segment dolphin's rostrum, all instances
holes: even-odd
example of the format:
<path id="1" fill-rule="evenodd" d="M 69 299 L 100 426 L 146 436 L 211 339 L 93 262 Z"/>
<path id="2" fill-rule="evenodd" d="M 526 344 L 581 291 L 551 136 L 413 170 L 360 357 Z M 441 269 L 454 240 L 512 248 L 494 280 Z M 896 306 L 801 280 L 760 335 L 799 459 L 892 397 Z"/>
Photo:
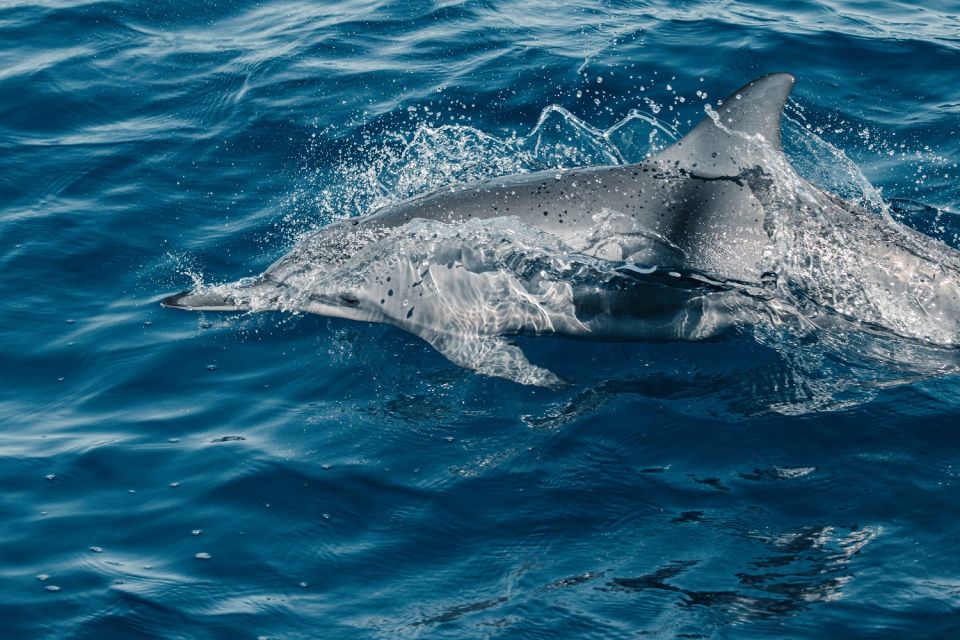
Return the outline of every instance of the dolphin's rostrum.
<path id="1" fill-rule="evenodd" d="M 555 374 L 534 365 L 504 336 L 544 333 L 609 340 L 695 340 L 709 338 L 747 318 L 767 317 L 785 305 L 769 304 L 779 290 L 803 290 L 817 311 L 795 314 L 802 324 L 849 320 L 939 345 L 954 346 L 960 335 L 956 252 L 881 215 L 849 204 L 799 178 L 784 158 L 781 146 L 781 114 L 795 81 L 791 74 L 775 73 L 752 81 L 721 102 L 687 135 L 667 149 L 639 163 L 520 174 L 449 187 L 381 208 L 363 217 L 342 219 L 308 235 L 258 278 L 183 293 L 163 299 L 164 306 L 207 311 L 289 310 L 392 324 L 420 336 L 455 363 L 489 375 L 545 386 L 560 384 Z M 813 247 L 825 241 L 843 242 L 846 233 L 857 240 L 848 257 L 832 259 Z M 862 281 L 850 278 L 846 260 L 861 264 L 865 254 L 871 256 Z M 921 247 L 935 243 L 936 260 Z"/>

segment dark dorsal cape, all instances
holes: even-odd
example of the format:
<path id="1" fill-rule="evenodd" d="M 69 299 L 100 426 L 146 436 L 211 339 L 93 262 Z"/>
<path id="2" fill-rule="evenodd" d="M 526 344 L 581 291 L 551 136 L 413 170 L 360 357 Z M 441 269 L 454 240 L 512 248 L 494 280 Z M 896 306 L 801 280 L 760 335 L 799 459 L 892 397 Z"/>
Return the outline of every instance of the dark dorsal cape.
<path id="1" fill-rule="evenodd" d="M 792 171 L 783 156 L 781 144 L 781 114 L 795 82 L 793 76 L 785 73 L 776 73 L 757 79 L 734 92 L 682 139 L 650 160 L 664 174 L 662 206 L 668 210 L 659 231 L 684 250 L 690 265 L 718 276 L 747 281 L 757 281 L 763 270 L 761 263 L 765 248 L 770 243 L 771 207 L 766 206 L 775 171 Z"/>

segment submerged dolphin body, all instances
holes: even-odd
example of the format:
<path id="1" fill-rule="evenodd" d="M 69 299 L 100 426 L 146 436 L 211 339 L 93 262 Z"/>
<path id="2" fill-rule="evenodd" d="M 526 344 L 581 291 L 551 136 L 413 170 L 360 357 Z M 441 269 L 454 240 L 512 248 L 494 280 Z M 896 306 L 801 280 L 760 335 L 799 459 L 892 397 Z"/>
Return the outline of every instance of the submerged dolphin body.
<path id="1" fill-rule="evenodd" d="M 712 337 L 769 302 L 778 288 L 802 288 L 820 306 L 814 316 L 834 315 L 940 345 L 954 346 L 960 335 L 956 253 L 939 243 L 935 259 L 921 248 L 935 241 L 830 195 L 798 177 L 783 156 L 780 137 L 781 114 L 795 81 L 790 74 L 780 73 L 759 78 L 732 94 L 678 143 L 638 164 L 582 168 L 515 175 L 450 187 L 381 208 L 363 217 L 340 220 L 309 234 L 258 278 L 186 292 L 163 300 L 164 306 L 205 311 L 255 311 L 280 309 L 392 324 L 423 338 L 457 365 L 523 383 L 550 386 L 560 383 L 554 374 L 532 364 L 505 335 L 546 334 L 616 340 L 696 340 Z M 862 278 L 849 276 L 857 268 Z"/>

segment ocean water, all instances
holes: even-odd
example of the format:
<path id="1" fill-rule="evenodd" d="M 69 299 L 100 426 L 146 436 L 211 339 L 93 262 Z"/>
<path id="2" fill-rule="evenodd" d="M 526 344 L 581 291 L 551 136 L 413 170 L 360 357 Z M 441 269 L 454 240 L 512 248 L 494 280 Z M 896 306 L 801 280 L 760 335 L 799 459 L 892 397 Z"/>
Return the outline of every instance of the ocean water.
<path id="1" fill-rule="evenodd" d="M 392 327 L 293 313 L 193 314 L 160 307 L 160 299 L 197 283 L 221 283 L 259 274 L 312 228 L 452 183 L 549 168 L 637 161 L 686 133 L 715 101 L 758 75 L 787 70 L 798 79 L 784 122 L 785 153 L 801 175 L 844 198 L 922 232 L 949 269 L 960 245 L 960 7 L 954 3 L 788 2 L 383 2 L 7 1 L 0 8 L 0 638 L 690 638 L 955 637 L 960 626 L 960 391 L 956 347 L 927 344 L 921 320 L 887 309 L 899 322 L 892 336 L 871 325 L 811 336 L 755 330 L 704 343 L 596 343 L 542 337 L 518 339 L 528 356 L 568 381 L 559 390 L 530 387 L 460 369 L 417 338 Z M 858 281 L 868 265 L 849 259 L 836 279 Z M 824 261 L 839 264 L 850 244 L 836 241 Z"/>

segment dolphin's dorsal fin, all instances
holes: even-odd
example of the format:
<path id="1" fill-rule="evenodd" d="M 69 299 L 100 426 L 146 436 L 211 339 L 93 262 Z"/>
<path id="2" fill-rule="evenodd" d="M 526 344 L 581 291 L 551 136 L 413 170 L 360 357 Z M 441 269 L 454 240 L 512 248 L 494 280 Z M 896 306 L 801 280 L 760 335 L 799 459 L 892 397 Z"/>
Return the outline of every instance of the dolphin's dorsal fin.
<path id="1" fill-rule="evenodd" d="M 778 152 L 782 152 L 780 130 L 781 114 L 795 82 L 794 76 L 786 73 L 774 73 L 754 80 L 734 92 L 682 139 L 658 155 L 655 160 L 675 165 L 703 176 L 733 175 L 758 164 L 755 149 L 764 142 Z"/>

